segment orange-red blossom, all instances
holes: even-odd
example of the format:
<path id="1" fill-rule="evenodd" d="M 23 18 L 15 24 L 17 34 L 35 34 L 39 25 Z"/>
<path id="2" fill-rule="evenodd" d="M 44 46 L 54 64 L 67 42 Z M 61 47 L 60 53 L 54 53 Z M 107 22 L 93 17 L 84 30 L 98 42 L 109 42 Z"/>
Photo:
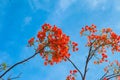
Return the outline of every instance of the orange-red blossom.
<path id="1" fill-rule="evenodd" d="M 66 80 L 76 80 L 75 76 L 77 72 L 77 70 L 70 70 L 70 74 L 66 77 Z"/>
<path id="2" fill-rule="evenodd" d="M 38 32 L 37 37 L 37 38 L 36 42 L 38 43 L 37 46 L 36 52 L 39 52 L 43 59 L 44 57 L 45 61 L 44 63 L 45 65 L 49 64 L 53 65 L 54 63 L 58 63 L 62 61 L 62 60 L 66 61 L 67 60 L 65 59 L 70 57 L 70 55 L 69 51 L 71 44 L 72 46 L 73 51 L 77 51 L 78 50 L 77 46 L 78 44 L 74 42 L 70 43 L 70 37 L 63 33 L 63 31 L 61 29 L 54 25 L 55 26 L 51 26 L 50 24 L 46 24 L 42 25 L 42 30 Z M 34 41 L 33 43 L 33 38 L 32 40 L 30 39 L 31 40 L 27 42 L 31 45 L 33 45 Z"/>
<path id="3" fill-rule="evenodd" d="M 97 50 L 100 55 L 101 55 L 101 59 L 100 57 L 99 61 L 96 61 L 94 62 L 95 64 L 105 62 L 103 61 L 107 62 L 109 60 L 105 60 L 108 58 L 106 48 L 110 48 L 113 54 L 116 50 L 116 52 L 120 52 L 120 36 L 118 35 L 114 32 L 113 32 L 111 28 L 106 28 L 102 29 L 99 33 L 98 30 L 97 31 L 96 27 L 93 23 L 91 26 L 87 26 L 83 27 L 81 31 L 80 30 L 80 35 L 84 35 L 85 32 L 85 36 L 87 33 L 87 37 L 88 41 L 86 45 L 89 47 L 92 46 L 94 50 L 97 48 L 99 48 Z M 94 56 L 96 56 L 95 54 Z"/>
<path id="4" fill-rule="evenodd" d="M 34 38 L 30 38 L 32 39 L 28 40 L 28 42 L 30 46 L 34 45 Z"/>

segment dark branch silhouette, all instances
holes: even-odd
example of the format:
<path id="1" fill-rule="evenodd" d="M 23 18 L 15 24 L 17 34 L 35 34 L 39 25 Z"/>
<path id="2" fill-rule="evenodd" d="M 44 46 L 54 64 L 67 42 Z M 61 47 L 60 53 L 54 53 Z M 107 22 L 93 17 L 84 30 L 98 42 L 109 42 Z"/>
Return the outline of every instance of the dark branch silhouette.
<path id="1" fill-rule="evenodd" d="M 100 80 L 104 80 L 102 79 L 107 75 L 108 71 L 106 72 L 105 73 L 100 79 Z"/>
<path id="2" fill-rule="evenodd" d="M 23 63 L 31 59 L 37 55 L 39 53 L 35 53 L 35 54 L 29 57 L 28 58 L 16 63 L 13 65 L 8 69 L 1 75 L 0 74 L 0 78 L 1 78 L 8 72 L 18 65 Z"/>
<path id="3" fill-rule="evenodd" d="M 44 46 L 41 50 L 38 50 L 40 51 L 35 53 L 31 56 L 23 60 L 16 63 L 9 68 L 2 74 L 0 75 L 0 79 L 1 78 L 11 70 L 15 67 L 19 65 L 28 61 L 33 58 L 42 50 L 47 46 L 48 45 Z"/>
<path id="4" fill-rule="evenodd" d="M 82 78 L 83 78 L 83 74 L 82 73 L 78 68 L 72 61 L 71 59 L 70 61 L 70 59 L 66 57 L 69 62 L 73 65 L 76 70 L 80 73 L 81 77 Z"/>
<path id="5" fill-rule="evenodd" d="M 118 76 L 120 76 L 120 74 L 116 74 L 112 75 L 108 75 L 110 76 L 107 78 L 109 80 Z"/>
<path id="6" fill-rule="evenodd" d="M 89 51 L 89 53 L 87 57 L 84 70 L 84 74 L 82 80 L 85 80 L 86 74 L 88 70 L 87 66 L 88 68 L 88 64 L 90 60 L 91 59 L 89 59 L 91 55 L 92 46 L 91 44 Z"/>

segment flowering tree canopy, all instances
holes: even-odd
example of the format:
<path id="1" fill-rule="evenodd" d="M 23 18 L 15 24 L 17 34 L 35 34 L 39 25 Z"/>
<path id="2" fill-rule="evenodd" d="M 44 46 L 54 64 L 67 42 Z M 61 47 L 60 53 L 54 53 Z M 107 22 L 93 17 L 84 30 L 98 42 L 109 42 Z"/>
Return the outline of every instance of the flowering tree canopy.
<path id="1" fill-rule="evenodd" d="M 120 52 L 120 36 L 115 33 L 111 28 L 105 28 L 101 30 L 97 30 L 97 27 L 93 24 L 90 26 L 86 26 L 81 29 L 80 34 L 81 36 L 85 36 L 87 39 L 87 43 L 84 45 L 89 48 L 88 55 L 87 55 L 85 64 L 84 68 L 84 72 L 83 72 L 74 64 L 70 58 L 71 54 L 70 55 L 70 51 L 74 51 L 72 52 L 78 51 L 78 43 L 71 41 L 69 36 L 64 33 L 63 32 L 61 29 L 56 26 L 57 25 L 52 26 L 49 24 L 46 23 L 42 25 L 42 29 L 37 33 L 36 37 L 32 37 L 29 41 L 28 39 L 28 46 L 31 47 L 33 46 L 35 50 L 35 53 L 31 56 L 21 61 L 6 69 L 5 69 L 7 65 L 5 64 L 1 64 L 0 66 L 2 71 L 4 68 L 5 70 L 1 75 L 0 73 L 0 78 L 3 79 L 3 76 L 7 73 L 12 69 L 18 65 L 23 63 L 31 59 L 38 54 L 44 59 L 44 65 L 46 65 L 46 66 L 50 64 L 51 65 L 57 64 L 63 61 L 68 61 L 72 64 L 75 69 L 74 70 L 70 70 L 70 74 L 66 77 L 66 80 L 76 80 L 76 74 L 79 73 L 81 77 L 82 80 L 86 80 L 86 76 L 88 68 L 88 65 L 91 60 L 91 59 L 95 58 L 93 63 L 96 64 L 101 64 L 104 62 L 109 63 L 110 64 L 103 69 L 105 73 L 99 80 L 108 80 L 113 79 L 120 80 L 120 62 L 117 60 L 113 60 L 113 62 L 111 62 L 108 60 L 109 54 L 106 52 L 110 49 L 113 55 L 116 52 Z"/>
<path id="2" fill-rule="evenodd" d="M 54 25 L 53 27 L 49 24 L 45 24 L 42 26 L 42 30 L 38 32 L 37 37 L 37 38 L 35 41 L 34 38 L 31 38 L 28 42 L 30 46 L 32 46 L 36 47 L 36 53 L 40 53 L 40 56 L 45 60 L 44 64 L 46 65 L 48 64 L 53 65 L 54 63 L 58 63 L 64 60 L 65 62 L 66 60 L 66 59 L 70 57 L 70 55 L 69 51 L 72 46 L 72 50 L 75 51 L 79 50 L 78 49 L 77 46 L 78 44 L 74 42 L 72 42 L 70 41 L 70 37 L 63 33 L 61 29 Z M 37 45 L 33 44 L 36 43 L 37 43 Z"/>

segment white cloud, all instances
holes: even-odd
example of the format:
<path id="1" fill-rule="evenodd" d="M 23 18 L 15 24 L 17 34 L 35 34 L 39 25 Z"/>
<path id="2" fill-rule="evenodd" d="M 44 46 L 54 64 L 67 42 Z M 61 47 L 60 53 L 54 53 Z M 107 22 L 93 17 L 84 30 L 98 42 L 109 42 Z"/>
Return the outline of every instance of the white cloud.
<path id="1" fill-rule="evenodd" d="M 88 0 L 86 1 L 89 7 L 89 8 L 94 9 L 98 9 L 99 8 L 103 10 L 105 10 L 105 9 L 109 7 L 107 6 L 111 7 L 113 7 L 111 8 L 117 10 L 115 11 L 120 11 L 120 0 L 114 0 L 116 1 L 108 0 Z"/>
<path id="2" fill-rule="evenodd" d="M 108 1 L 106 0 L 87 0 L 87 2 L 88 6 L 92 9 L 95 9 L 99 7 L 103 9 L 105 9 L 104 4 Z"/>
<path id="3" fill-rule="evenodd" d="M 28 0 L 29 2 L 29 4 L 32 9 L 32 10 L 36 10 L 40 8 L 41 6 L 39 0 Z"/>
<path id="4" fill-rule="evenodd" d="M 50 11 L 49 10 L 50 6 L 49 8 L 50 4 L 49 5 L 50 1 L 51 0 L 44 0 L 41 4 L 40 0 L 28 0 L 28 2 L 30 6 L 33 11 L 38 11 L 36 10 L 42 9 L 46 11 Z"/>
<path id="5" fill-rule="evenodd" d="M 21 26 L 21 31 L 24 31 L 24 28 L 25 26 L 30 24 L 32 20 L 32 17 L 30 16 L 26 16 L 23 21 L 23 24 Z"/>
<path id="6" fill-rule="evenodd" d="M 56 8 L 54 12 L 58 13 L 56 14 L 63 13 L 75 2 L 77 1 L 75 0 L 60 0 L 58 3 L 58 5 L 56 5 Z"/>
<path id="7" fill-rule="evenodd" d="M 63 18 L 66 18 L 62 16 L 64 15 L 64 13 L 71 5 L 77 1 L 78 0 L 60 0 L 56 1 L 53 3 L 49 0 L 42 0 L 44 1 L 36 0 L 28 0 L 28 2 L 32 10 L 35 11 L 40 10 L 40 9 L 45 11 L 50 12 L 50 13 L 47 20 L 45 21 L 48 22 L 53 23 L 53 22 L 57 24 L 57 23 L 61 22 Z M 50 11 L 51 10 L 53 11 Z"/>
<path id="8" fill-rule="evenodd" d="M 114 2 L 114 6 L 116 11 L 120 11 L 120 0 L 117 0 Z"/>
<path id="9" fill-rule="evenodd" d="M 120 6 L 119 4 L 116 8 L 117 11 L 120 11 Z"/>
<path id="10" fill-rule="evenodd" d="M 26 18 L 25 16 L 24 23 L 25 25 L 30 24 L 31 20 L 32 22 L 32 17 L 28 16 Z"/>
<path id="11" fill-rule="evenodd" d="M 72 4 L 77 0 L 60 0 L 59 4 L 59 8 L 63 11 L 64 11 Z"/>
<path id="12" fill-rule="evenodd" d="M 47 20 L 46 21 L 51 23 L 52 24 L 57 24 L 57 25 L 61 23 L 63 19 L 64 21 L 64 17 L 65 18 L 70 15 L 69 14 L 68 12 L 66 17 L 65 13 L 71 5 L 75 3 L 77 1 L 75 0 L 59 0 L 55 6 L 54 12 L 53 10 L 52 13 L 49 15 Z"/>
<path id="13" fill-rule="evenodd" d="M 44 11 L 49 11 L 49 9 L 51 5 L 50 2 L 51 4 L 50 0 L 45 0 L 41 2 L 40 0 L 29 0 L 28 2 L 32 10 L 35 11 L 41 9 L 46 10 Z M 77 0 L 57 0 L 59 1 L 55 1 L 59 3 L 55 6 L 56 8 L 56 10 L 54 11 L 61 9 L 59 10 L 65 11 L 70 5 L 76 1 Z"/>

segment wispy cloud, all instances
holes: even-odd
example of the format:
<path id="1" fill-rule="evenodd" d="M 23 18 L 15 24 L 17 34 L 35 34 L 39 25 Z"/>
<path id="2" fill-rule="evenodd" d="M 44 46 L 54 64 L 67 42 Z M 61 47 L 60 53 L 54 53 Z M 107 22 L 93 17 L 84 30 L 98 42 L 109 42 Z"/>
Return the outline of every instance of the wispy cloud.
<path id="1" fill-rule="evenodd" d="M 23 24 L 21 26 L 21 31 L 23 31 L 25 26 L 29 25 L 31 23 L 32 19 L 32 17 L 30 16 L 26 16 L 23 20 Z"/>
<path id="2" fill-rule="evenodd" d="M 24 21 L 24 25 L 30 24 L 31 20 L 32 22 L 32 17 L 28 16 L 26 17 L 25 17 Z"/>
<path id="3" fill-rule="evenodd" d="M 40 0 L 28 0 L 28 2 L 30 6 L 33 11 L 36 11 L 36 10 L 42 9 L 46 11 L 51 11 L 49 10 L 50 9 L 50 7 L 52 4 L 50 4 L 51 2 L 50 0 L 45 0 L 41 2 Z M 62 10 L 62 11 L 65 11 L 73 3 L 78 0 L 58 0 L 58 1 L 55 1 L 56 3 L 58 3 L 55 7 L 56 7 L 56 10 Z M 54 5 L 54 4 L 53 5 Z"/>
<path id="4" fill-rule="evenodd" d="M 51 5 L 49 4 L 50 2 L 50 0 L 45 0 L 41 2 L 40 0 L 28 0 L 28 2 L 31 8 L 34 12 L 40 9 L 47 11 L 50 11 L 49 7 L 50 8 L 49 6 Z"/>
<path id="5" fill-rule="evenodd" d="M 57 4 L 55 9 L 54 12 L 54 13 L 59 14 L 63 13 L 64 15 L 64 13 L 72 4 L 76 2 L 76 0 L 59 0 L 58 4 Z"/>
<path id="6" fill-rule="evenodd" d="M 51 23 L 52 24 L 60 24 L 62 21 L 62 19 L 63 21 L 65 17 L 66 19 L 66 15 L 65 14 L 67 10 L 68 10 L 70 6 L 76 2 L 76 0 L 59 0 L 55 6 L 54 12 L 53 10 L 52 13 L 49 15 L 47 20 L 46 21 Z M 70 13 L 67 13 L 67 17 L 69 14 Z"/>
<path id="7" fill-rule="evenodd" d="M 114 7 L 116 11 L 120 11 L 120 0 L 116 0 L 114 3 Z"/>
<path id="8" fill-rule="evenodd" d="M 39 0 L 28 0 L 30 6 L 33 11 L 37 10 L 37 9 L 41 8 L 41 6 Z"/>
<path id="9" fill-rule="evenodd" d="M 61 9 L 60 10 L 64 11 L 72 5 L 76 0 L 60 0 L 59 5 L 59 9 L 57 10 Z"/>
<path id="10" fill-rule="evenodd" d="M 108 0 L 87 0 L 86 3 L 87 3 L 87 7 L 93 9 L 102 8 L 100 9 L 105 9 L 105 7 L 104 7 L 107 1 Z"/>
<path id="11" fill-rule="evenodd" d="M 34 11 L 42 10 L 46 11 L 50 13 L 47 19 L 46 18 L 46 22 L 54 23 L 52 22 L 57 23 L 55 24 L 62 22 L 60 21 L 64 19 L 62 18 L 66 18 L 64 17 L 63 16 L 66 10 L 67 12 L 67 9 L 70 9 L 68 8 L 78 0 L 62 0 L 54 1 L 54 3 L 49 0 L 42 1 L 38 0 L 28 0 L 28 2 L 30 6 L 34 13 Z M 69 15 L 68 13 L 67 16 Z"/>
<path id="12" fill-rule="evenodd" d="M 94 0 L 90 1 L 92 0 L 87 0 L 86 2 L 88 5 L 87 4 L 88 8 L 95 10 L 93 9 L 100 9 L 104 10 L 108 8 L 108 5 L 110 9 L 111 8 L 117 11 L 120 11 L 120 1 L 118 0 L 113 1 L 111 0 Z"/>

